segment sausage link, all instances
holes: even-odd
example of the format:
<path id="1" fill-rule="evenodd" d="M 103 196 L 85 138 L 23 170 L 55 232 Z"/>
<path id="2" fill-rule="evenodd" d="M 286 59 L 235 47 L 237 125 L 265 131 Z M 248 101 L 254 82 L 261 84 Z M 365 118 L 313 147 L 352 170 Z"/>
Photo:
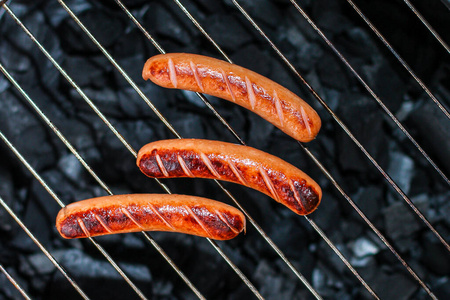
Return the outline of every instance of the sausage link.
<path id="1" fill-rule="evenodd" d="M 155 178 L 192 177 L 207 178 L 234 182 L 257 190 L 266 194 L 287 207 L 299 215 L 305 215 L 314 211 L 321 201 L 322 191 L 318 184 L 306 174 L 297 168 L 277 157 L 251 147 L 216 141 L 196 139 L 178 139 L 174 140 L 163 140 L 150 143 L 140 149 L 137 159 L 137 165 L 145 175 Z"/>
<path id="2" fill-rule="evenodd" d="M 298 96 L 282 86 L 259 74 L 239 66 L 220 60 L 200 55 L 181 53 L 173 53 L 152 56 L 145 64 L 142 75 L 145 80 L 149 79 L 156 84 L 166 88 L 175 88 L 204 93 L 233 102 L 256 113 L 292 137 L 303 142 L 308 142 L 314 139 L 320 130 L 321 124 L 320 118 L 314 109 Z"/>
<path id="3" fill-rule="evenodd" d="M 99 197 L 72 203 L 61 209 L 56 218 L 56 226 L 61 236 L 68 239 L 89 237 L 119 233 L 145 231 L 167 231 L 183 233 L 205 237 L 218 240 L 226 240 L 236 237 L 245 227 L 246 222 L 244 215 L 238 209 L 220 202 L 204 198 L 184 195 L 154 194 L 130 194 Z"/>

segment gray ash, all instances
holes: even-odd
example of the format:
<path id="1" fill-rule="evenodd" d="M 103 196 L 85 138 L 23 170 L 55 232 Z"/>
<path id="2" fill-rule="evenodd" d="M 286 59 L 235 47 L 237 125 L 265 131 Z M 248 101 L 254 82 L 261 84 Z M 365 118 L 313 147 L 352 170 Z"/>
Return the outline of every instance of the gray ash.
<path id="1" fill-rule="evenodd" d="M 316 140 L 307 145 L 362 210 L 436 294 L 443 299 L 450 297 L 449 283 L 450 261 L 448 253 L 299 80 L 229 1 L 186 0 L 182 2 L 236 63 L 260 73 L 282 84 L 309 102 L 321 115 L 323 127 Z M 449 187 L 377 105 L 374 100 L 288 1 L 261 0 L 241 3 L 324 100 L 348 126 L 371 154 L 417 205 L 446 240 L 450 240 Z M 4 10 L 0 7 L 0 61 L 36 103 L 67 138 L 114 193 L 164 193 L 159 185 L 139 172 L 132 155 Z M 278 156 L 301 168 L 320 184 L 324 192 L 322 204 L 311 216 L 380 296 L 387 299 L 427 299 L 426 293 L 363 221 L 315 164 L 292 139 L 257 116 L 226 101 L 206 97 L 248 145 Z M 11 1 L 10 7 L 132 146 L 136 149 L 151 141 L 175 137 L 171 133 L 56 1 L 22 1 Z M 347 4 L 324 0 L 299 3 L 449 177 L 450 122 Z M 0 142 L 0 195 L 91 298 L 123 299 L 137 296 L 88 240 L 64 240 L 57 233 L 53 223 L 60 207 L 4 144 Z M 141 79 L 141 72 L 145 59 L 159 53 L 113 1 L 70 0 L 66 2 L 182 136 L 237 142 L 234 138 L 193 93 L 163 89 Z M 371 299 L 368 293 L 306 221 L 261 193 L 231 184 L 224 184 L 325 299 Z M 66 204 L 83 199 L 106 194 L 4 76 L 0 76 L 0 129 Z M 444 105 L 450 106 L 450 60 L 448 55 L 416 19 L 402 1 L 359 1 L 363 10 Z M 33 299 L 79 299 L 77 292 L 27 236 L 4 209 L 0 207 L 0 262 Z M 150 233 L 207 299 L 243 299 L 254 296 L 205 239 L 170 233 Z M 151 299 L 193 299 L 197 298 L 160 255 L 141 234 L 123 234 L 97 239 L 142 291 Z M 246 234 L 219 244 L 267 299 L 309 299 L 313 297 L 250 224 Z M 129 0 L 124 2 L 167 52 L 191 52 L 220 58 L 219 54 L 173 2 Z M 232 204 L 228 197 L 211 181 L 197 179 L 163 180 L 173 192 L 202 196 Z M 414 3 L 448 43 L 450 28 L 446 1 L 435 0 L 428 4 Z M 20 293 L 0 274 L 0 299 L 16 299 Z"/>

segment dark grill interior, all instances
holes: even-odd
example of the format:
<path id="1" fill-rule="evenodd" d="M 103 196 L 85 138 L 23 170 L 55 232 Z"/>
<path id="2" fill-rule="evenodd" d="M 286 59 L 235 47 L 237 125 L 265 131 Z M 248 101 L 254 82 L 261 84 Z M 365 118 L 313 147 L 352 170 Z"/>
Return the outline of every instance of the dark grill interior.
<path id="1" fill-rule="evenodd" d="M 344 191 L 388 239 L 401 256 L 440 299 L 450 298 L 450 255 L 446 249 L 356 146 L 333 118 L 230 1 L 184 0 L 183 4 L 234 62 L 268 77 L 285 86 L 311 104 L 322 117 L 322 128 L 316 140 L 305 145 L 330 173 Z M 448 182 L 432 167 L 289 1 L 259 0 L 241 4 L 324 101 L 349 128 L 364 147 L 415 204 L 448 243 L 450 239 L 450 192 Z M 73 146 L 114 194 L 133 193 L 165 193 L 159 184 L 140 173 L 130 152 L 59 72 L 5 10 L 0 8 L 0 63 Z M 428 295 L 367 225 L 298 143 L 259 117 L 229 102 L 205 96 L 246 144 L 278 156 L 302 169 L 320 184 L 324 192 L 322 203 L 310 217 L 325 233 L 381 299 L 428 299 Z M 367 26 L 346 1 L 303 1 L 298 3 L 400 121 L 446 176 L 450 176 L 450 121 Z M 57 1 L 22 1 L 7 2 L 10 8 L 135 150 L 152 141 L 175 137 Z M 89 240 L 63 240 L 55 230 L 54 221 L 60 206 L 2 141 L 0 147 L 0 196 L 64 268 L 91 299 L 135 299 L 137 295 Z M 182 137 L 212 139 L 238 143 L 235 138 L 194 93 L 164 89 L 142 79 L 141 72 L 146 59 L 159 52 L 114 1 L 71 0 L 67 4 Z M 224 185 L 324 299 L 372 299 L 371 295 L 306 220 L 258 192 L 228 183 Z M 13 84 L 3 74 L 0 78 L 0 130 L 42 177 L 65 204 L 107 193 L 31 107 Z M 450 56 L 401 0 L 393 1 L 360 1 L 356 3 L 428 87 L 447 110 L 450 104 Z M 80 299 L 79 294 L 4 209 L 0 207 L 0 263 L 32 299 Z M 207 299 L 243 299 L 255 296 L 206 239 L 179 234 L 150 232 L 152 236 Z M 96 239 L 148 299 L 193 299 L 198 298 L 141 233 L 100 237 Z M 253 227 L 248 223 L 247 233 L 230 241 L 217 243 L 266 299 L 313 299 L 312 295 Z M 173 1 L 127 1 L 122 2 L 167 52 L 190 52 L 224 59 Z M 197 179 L 161 180 L 173 192 L 207 197 L 235 205 L 213 181 Z M 448 1 L 412 2 L 444 39 L 450 42 Z M 0 299 L 18 299 L 21 292 L 0 272 Z"/>

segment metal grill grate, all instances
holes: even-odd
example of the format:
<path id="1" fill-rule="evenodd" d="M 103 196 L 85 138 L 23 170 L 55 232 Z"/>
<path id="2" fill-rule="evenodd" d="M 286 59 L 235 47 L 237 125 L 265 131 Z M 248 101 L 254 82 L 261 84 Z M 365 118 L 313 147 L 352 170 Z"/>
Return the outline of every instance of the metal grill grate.
<path id="1" fill-rule="evenodd" d="M 444 249 L 450 250 L 445 238 L 415 205 L 398 184 L 388 174 L 379 163 L 353 134 L 345 124 L 330 107 L 320 94 L 300 74 L 291 62 L 276 45 L 266 30 L 262 30 L 260 26 L 251 17 L 252 12 L 248 12 L 236 1 L 232 1 L 236 9 L 233 13 L 241 12 L 241 21 L 246 20 L 250 23 L 249 32 L 252 26 L 260 33 L 263 38 L 261 46 L 267 48 L 268 53 L 272 47 L 275 52 L 288 67 L 306 86 L 313 96 L 324 108 L 323 113 L 329 113 L 332 118 L 327 118 L 329 122 L 335 122 L 344 132 L 381 174 L 386 182 L 386 186 L 394 189 L 395 193 L 391 194 L 393 198 L 400 196 L 412 209 L 422 221 L 441 243 Z M 303 144 L 297 149 L 302 149 L 311 160 L 311 166 L 315 165 L 316 169 L 323 172 L 320 182 L 326 182 L 325 187 L 329 186 L 329 192 L 337 190 L 342 198 L 346 199 L 353 209 L 371 229 L 382 243 L 382 247 L 387 247 L 401 263 L 416 282 L 431 298 L 436 298 L 433 292 L 415 271 L 410 267 L 406 261 L 389 241 L 393 237 L 387 238 L 365 214 L 344 190 L 342 180 L 332 175 L 342 173 L 338 166 L 325 167 L 324 158 L 319 155 L 323 152 L 316 148 L 313 142 L 311 147 L 312 151 Z M 230 201 L 243 210 L 256 232 L 249 231 L 248 235 L 258 235 L 257 239 L 266 243 L 282 262 L 287 265 L 289 269 L 307 290 L 316 298 L 321 299 L 321 291 L 308 282 L 305 276 L 301 274 L 302 265 L 289 258 L 283 252 L 263 229 L 265 225 L 261 226 L 257 223 L 264 222 L 264 217 L 259 217 L 257 222 L 244 207 L 250 207 L 248 203 L 240 203 L 240 196 L 236 197 L 218 181 L 214 182 L 219 186 L 218 190 L 224 194 L 216 197 L 229 198 L 224 201 Z M 341 53 L 336 48 L 296 2 L 292 1 L 292 6 L 299 12 L 298 18 L 304 17 L 311 24 L 318 34 L 343 62 L 346 67 L 359 81 L 393 121 L 395 125 L 412 143 L 425 159 L 440 176 L 436 180 L 443 180 L 444 188 L 448 188 L 449 180 L 445 174 L 421 146 L 415 140 L 405 127 L 404 128 L 396 116 L 392 113 Z M 136 152 L 130 142 L 122 136 L 111 118 L 101 111 L 106 108 L 99 109 L 85 92 L 66 72 L 52 55 L 40 43 L 33 35 L 34 28 L 27 29 L 20 19 L 7 5 L 2 5 L 7 13 L 12 17 L 44 54 L 49 61 L 57 68 L 60 73 L 90 107 L 101 119 L 129 152 L 136 158 Z M 160 134 L 167 139 L 171 134 L 178 138 L 182 137 L 170 122 L 157 108 L 153 103 L 156 99 L 150 99 L 143 90 L 143 88 L 132 79 L 140 74 L 131 74 L 123 69 L 117 61 L 86 27 L 63 1 L 58 2 L 82 29 L 83 33 L 89 37 L 100 51 L 139 96 L 149 107 L 168 130 L 168 134 Z M 16 81 L 4 66 L 4 62 L 0 57 L 0 68 L 12 85 L 17 89 L 49 127 L 53 130 L 95 180 L 99 186 L 109 194 L 113 193 L 102 178 L 105 174 L 99 176 L 91 165 L 85 161 L 79 151 L 72 146 L 68 140 L 52 123 L 52 117 L 48 118 L 37 104 L 37 100 L 29 96 L 26 90 L 22 88 L 23 82 Z M 369 282 L 364 279 L 342 252 L 342 246 L 328 238 L 324 231 L 313 220 L 314 216 L 305 218 L 307 222 L 301 227 L 309 226 L 328 244 L 338 257 L 350 271 L 348 278 L 356 278 L 371 296 L 378 299 L 376 291 Z M 256 270 L 248 270 L 244 261 L 237 264 L 229 257 L 233 251 L 225 244 L 218 244 L 212 241 L 208 240 L 215 250 L 231 267 L 256 297 L 261 298 L 265 296 L 263 291 L 267 292 L 264 286 L 255 286 L 248 278 Z M 369 25 L 389 48 L 436 105 L 448 119 L 449 114 L 443 103 L 437 99 L 414 72 L 381 35 L 353 2 L 347 1 Z M 154 239 L 148 233 L 143 233 L 145 238 L 165 259 L 198 298 L 203 298 L 201 282 L 194 284 L 190 281 L 198 282 L 196 278 L 189 279 L 177 265 Z M 239 143 L 246 144 L 238 130 L 232 129 L 233 119 L 229 117 L 224 117 L 216 110 L 211 101 L 202 95 L 198 94 L 203 103 L 210 109 L 212 113 L 225 127 L 218 130 L 224 133 L 229 132 Z M 64 205 L 59 196 L 54 193 L 49 185 L 33 168 L 2 132 L 1 137 L 9 147 L 57 202 L 62 207 Z M 114 267 L 140 298 L 144 299 L 151 296 L 146 294 L 130 279 L 116 262 L 96 240 L 90 240 Z M 174 1 L 187 16 L 201 33 L 205 35 L 219 54 L 231 62 L 229 57 L 207 32 L 210 28 L 204 28 L 180 1 Z M 151 42 L 159 52 L 164 53 L 164 49 L 158 42 L 122 2 L 116 0 L 118 5 Z M 82 297 L 88 297 L 79 286 L 76 278 L 72 278 L 51 255 L 45 248 L 41 248 L 48 257 L 75 288 Z M 177 193 L 184 193 L 173 183 L 164 183 L 157 180 L 157 184 L 167 192 L 171 191 L 174 185 Z M 2 206 L 21 224 L 20 218 L 15 217 L 14 213 L 2 199 Z M 236 252 L 244 248 L 237 244 L 233 244 Z M 23 292 L 9 275 L 10 280 L 19 291 Z M 41 247 L 42 245 L 29 233 L 30 237 Z M 285 217 L 283 212 L 276 211 L 275 213 Z M 297 246 L 293 242 L 287 248 Z M 168 6 L 172 9 L 176 9 L 176 6 Z M 285 143 L 296 143 L 292 140 Z M 442 40 L 439 35 L 432 34 Z M 228 252 L 221 249 L 226 247 Z M 249 262 L 254 258 L 248 257 Z M 404 140 L 403 145 L 409 142 Z M 25 224 L 23 229 L 28 230 Z M 170 48 L 175 48 L 169 43 Z M 135 13 L 143 13 L 136 10 Z M 209 117 L 209 113 L 203 113 Z M 239 270 L 244 268 L 246 272 Z M 422 157 L 416 158 L 421 161 Z M 117 119 L 117 115 L 112 118 Z M 228 139 L 227 135 L 224 139 Z"/>

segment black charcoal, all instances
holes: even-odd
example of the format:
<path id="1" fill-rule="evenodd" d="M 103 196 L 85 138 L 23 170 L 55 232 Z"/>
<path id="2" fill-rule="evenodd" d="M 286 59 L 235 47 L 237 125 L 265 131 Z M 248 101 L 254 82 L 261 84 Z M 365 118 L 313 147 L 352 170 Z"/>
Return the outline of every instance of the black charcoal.
<path id="1" fill-rule="evenodd" d="M 209 33 L 218 45 L 222 47 L 227 50 L 232 50 L 236 51 L 242 46 L 250 42 L 253 38 L 251 34 L 247 30 L 247 28 L 242 25 L 241 20 L 236 17 L 232 15 L 226 15 L 220 14 L 218 15 L 211 15 L 207 17 L 204 23 L 205 28 L 208 28 Z"/>

